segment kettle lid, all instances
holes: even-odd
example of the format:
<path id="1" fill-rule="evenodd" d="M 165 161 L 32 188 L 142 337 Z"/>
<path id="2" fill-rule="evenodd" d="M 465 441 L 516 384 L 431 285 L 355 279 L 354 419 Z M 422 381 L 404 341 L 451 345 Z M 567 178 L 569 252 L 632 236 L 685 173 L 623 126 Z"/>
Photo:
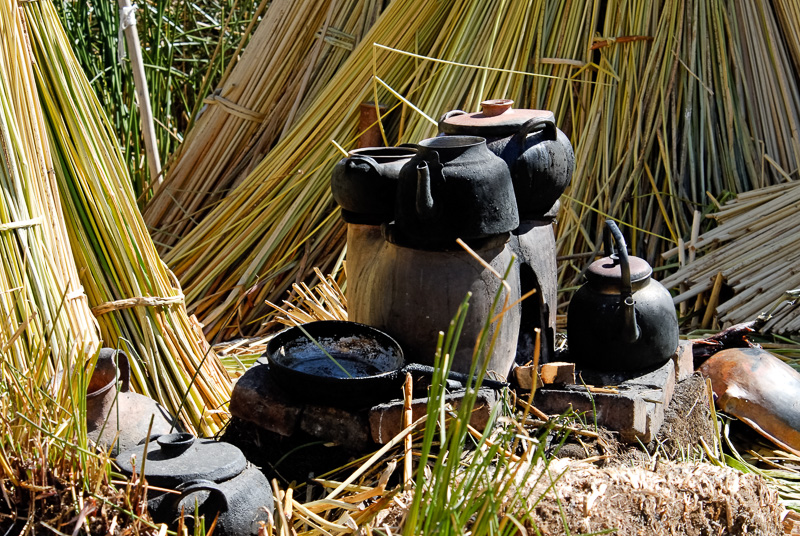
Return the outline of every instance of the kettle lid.
<path id="1" fill-rule="evenodd" d="M 240 449 L 229 443 L 206 439 L 199 439 L 187 433 L 174 433 L 160 436 L 146 445 L 139 445 L 117 456 L 117 464 L 126 476 L 131 476 L 134 468 L 130 458 L 135 455 L 136 471 L 140 471 L 144 463 L 145 477 L 152 486 L 174 488 L 182 483 L 200 479 L 222 482 L 238 475 L 246 468 L 246 459 Z M 143 460 L 144 448 L 147 447 L 147 459 Z"/>
<path id="2" fill-rule="evenodd" d="M 485 137 L 508 136 L 517 133 L 522 126 L 532 119 L 548 119 L 554 122 L 555 120 L 553 112 L 547 110 L 519 109 L 512 108 L 513 100 L 507 99 L 494 99 L 481 102 L 481 112 L 473 113 L 468 113 L 458 110 L 450 111 L 443 115 L 439 122 L 439 131 L 448 135 L 471 134 Z"/>
<path id="3" fill-rule="evenodd" d="M 620 286 L 622 281 L 622 270 L 619 261 L 615 255 L 602 258 L 593 262 L 587 270 L 586 276 L 590 283 L 602 285 L 609 285 Z M 650 277 L 652 273 L 652 268 L 644 259 L 633 256 L 629 256 L 630 274 L 631 284 L 635 284 L 644 281 Z"/>

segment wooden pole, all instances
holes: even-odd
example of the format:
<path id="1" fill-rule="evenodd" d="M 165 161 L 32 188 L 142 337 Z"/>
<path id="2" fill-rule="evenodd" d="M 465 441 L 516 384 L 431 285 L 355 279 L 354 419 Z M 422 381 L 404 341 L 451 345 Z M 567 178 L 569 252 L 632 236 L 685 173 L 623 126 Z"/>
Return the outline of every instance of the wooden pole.
<path id="1" fill-rule="evenodd" d="M 125 34 L 127 45 L 141 117 L 141 126 L 145 147 L 147 160 L 150 173 L 150 183 L 161 184 L 163 179 L 161 172 L 161 164 L 158 151 L 153 117 L 149 95 L 149 91 L 145 75 L 140 43 L 136 26 L 135 9 L 128 0 L 119 0 L 120 14 L 120 25 Z"/>

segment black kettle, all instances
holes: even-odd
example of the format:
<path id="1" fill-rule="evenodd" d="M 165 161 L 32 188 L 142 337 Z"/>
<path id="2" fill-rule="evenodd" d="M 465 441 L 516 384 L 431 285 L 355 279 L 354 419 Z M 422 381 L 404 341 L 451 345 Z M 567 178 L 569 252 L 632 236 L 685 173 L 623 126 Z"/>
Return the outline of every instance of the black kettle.
<path id="1" fill-rule="evenodd" d="M 144 469 L 144 475 L 151 487 L 148 493 L 148 508 L 155 522 L 168 524 L 174 529 L 181 514 L 188 523 L 195 510 L 195 502 L 208 525 L 219 515 L 214 534 L 229 536 L 258 535 L 261 521 L 266 522 L 274 507 L 273 495 L 267 478 L 255 467 L 248 463 L 241 451 L 232 444 L 208 439 L 199 439 L 187 433 L 174 433 L 161 436 L 147 445 L 140 445 L 119 455 L 116 461 L 123 474 L 129 477 L 136 471 Z M 164 489 L 174 489 L 177 493 L 164 492 Z"/>
<path id="2" fill-rule="evenodd" d="M 644 259 L 627 255 L 625 239 L 613 220 L 606 220 L 605 244 L 607 256 L 592 263 L 586 273 L 587 282 L 574 295 L 569 305 L 567 333 L 570 360 L 583 367 L 596 370 L 633 371 L 653 368 L 664 364 L 676 350 L 678 343 L 678 320 L 671 296 L 666 288 L 651 277 L 652 269 Z M 612 247 L 611 236 L 617 246 Z"/>

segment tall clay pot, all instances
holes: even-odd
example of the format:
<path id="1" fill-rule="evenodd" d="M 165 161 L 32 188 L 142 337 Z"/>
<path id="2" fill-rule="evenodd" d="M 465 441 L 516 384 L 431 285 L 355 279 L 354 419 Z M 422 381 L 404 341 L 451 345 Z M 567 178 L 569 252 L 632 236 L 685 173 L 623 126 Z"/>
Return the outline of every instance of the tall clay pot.
<path id="1" fill-rule="evenodd" d="M 500 307 L 507 296 L 509 306 L 520 298 L 518 266 L 515 262 L 508 279 L 510 295 L 495 275 L 480 264 L 464 250 L 442 251 L 421 250 L 386 241 L 374 254 L 372 264 L 360 274 L 360 300 L 348 303 L 349 319 L 375 327 L 386 332 L 396 339 L 402 347 L 407 361 L 432 365 L 436 350 L 439 331 L 445 331 L 468 291 L 472 294 L 458 349 L 453 359 L 453 371 L 469 373 L 475 343 L 485 321 L 493 315 L 491 307 L 497 292 L 501 291 Z M 509 372 L 514 360 L 519 327 L 520 310 L 518 304 L 506 312 L 501 325 L 491 324 L 490 337 L 498 329 L 496 346 L 489 359 L 488 368 L 504 379 Z M 506 243 L 507 235 L 503 235 L 477 249 L 476 253 L 500 273 L 504 273 L 511 263 L 512 255 Z"/>

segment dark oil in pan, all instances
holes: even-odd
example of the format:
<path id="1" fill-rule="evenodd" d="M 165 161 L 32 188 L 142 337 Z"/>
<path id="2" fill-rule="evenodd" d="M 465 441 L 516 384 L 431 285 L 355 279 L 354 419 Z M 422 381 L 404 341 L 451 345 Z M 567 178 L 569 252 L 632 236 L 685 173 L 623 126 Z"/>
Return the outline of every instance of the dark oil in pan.
<path id="1" fill-rule="evenodd" d="M 372 364 L 356 357 L 346 354 L 331 353 L 330 357 L 324 354 L 314 355 L 296 361 L 292 363 L 291 368 L 297 371 L 317 376 L 336 378 L 360 377 L 373 376 L 385 372 L 372 365 Z M 350 376 L 349 376 L 341 369 L 344 368 Z M 336 365 L 337 362 L 342 368 Z M 332 356 L 336 363 L 331 358 Z"/>

